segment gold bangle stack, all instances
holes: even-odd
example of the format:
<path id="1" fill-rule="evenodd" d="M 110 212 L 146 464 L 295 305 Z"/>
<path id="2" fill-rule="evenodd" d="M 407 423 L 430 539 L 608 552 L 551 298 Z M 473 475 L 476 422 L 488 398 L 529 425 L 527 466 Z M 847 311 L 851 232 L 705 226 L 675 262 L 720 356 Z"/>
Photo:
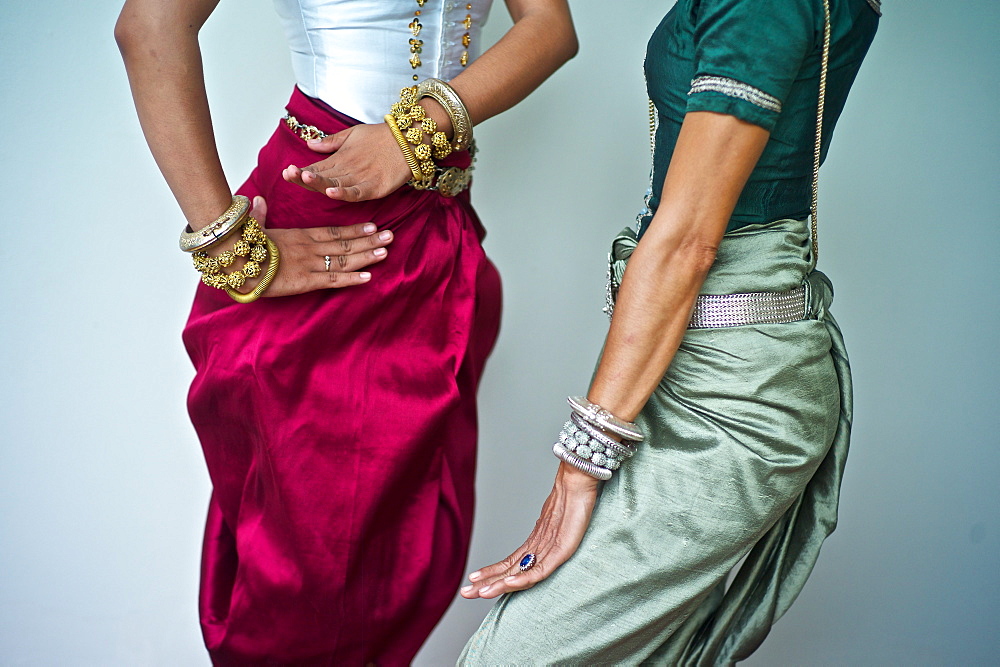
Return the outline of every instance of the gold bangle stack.
<path id="1" fill-rule="evenodd" d="M 209 286 L 226 291 L 238 303 L 249 303 L 260 297 L 270 284 L 277 272 L 279 264 L 278 249 L 265 233 L 256 219 L 248 215 L 249 199 L 241 195 L 233 196 L 233 203 L 226 212 L 206 228 L 215 230 L 206 234 L 185 231 L 181 238 L 181 248 L 191 247 L 193 265 L 202 275 L 202 282 Z M 232 235 L 237 230 L 240 235 L 233 248 L 211 256 L 208 250 Z M 246 294 L 237 291 L 247 280 L 260 276 L 263 269 L 264 275 L 252 291 Z M 228 272 L 224 270 L 235 265 L 241 259 L 243 265 Z M 266 270 L 261 267 L 266 260 L 267 264 Z"/>
<path id="2" fill-rule="evenodd" d="M 437 161 L 445 159 L 454 151 L 469 149 L 472 136 L 470 119 L 467 111 L 457 94 L 448 84 L 437 79 L 429 79 L 416 86 L 407 87 L 401 90 L 399 102 L 395 103 L 384 118 L 399 146 L 413 175 L 408 184 L 418 190 L 437 189 L 445 196 L 454 196 L 469 185 L 471 169 L 447 168 L 437 167 Z M 438 130 L 437 124 L 418 103 L 422 97 L 431 97 L 439 102 L 448 114 L 455 132 L 455 141 L 449 141 L 446 134 Z"/>

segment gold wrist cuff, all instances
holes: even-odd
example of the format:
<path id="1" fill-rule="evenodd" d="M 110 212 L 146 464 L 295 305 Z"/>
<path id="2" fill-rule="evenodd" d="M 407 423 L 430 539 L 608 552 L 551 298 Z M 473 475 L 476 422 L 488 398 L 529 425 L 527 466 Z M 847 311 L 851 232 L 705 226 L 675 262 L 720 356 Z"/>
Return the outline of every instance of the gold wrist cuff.
<path id="1" fill-rule="evenodd" d="M 193 252 L 202 250 L 222 241 L 241 226 L 248 214 L 250 207 L 250 202 L 248 198 L 242 195 L 234 195 L 229 207 L 222 215 L 205 227 L 197 231 L 189 231 L 187 227 L 180 235 L 179 245 L 181 250 L 185 252 Z"/>
<path id="2" fill-rule="evenodd" d="M 439 103 L 446 111 L 451 121 L 453 130 L 452 143 L 453 150 L 460 151 L 467 149 L 473 140 L 473 128 L 470 116 L 467 109 L 456 91 L 447 83 L 442 80 L 434 78 L 428 78 L 418 84 L 416 96 L 418 100 L 424 97 L 430 97 Z"/>

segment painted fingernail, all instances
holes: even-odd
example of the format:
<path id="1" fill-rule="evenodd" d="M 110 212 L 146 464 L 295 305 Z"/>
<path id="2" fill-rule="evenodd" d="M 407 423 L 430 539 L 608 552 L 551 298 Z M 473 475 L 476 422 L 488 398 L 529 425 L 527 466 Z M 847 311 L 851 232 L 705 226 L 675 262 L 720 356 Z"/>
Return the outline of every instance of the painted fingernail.
<path id="1" fill-rule="evenodd" d="M 373 250 L 373 254 L 376 256 L 382 256 L 386 255 L 387 251 L 385 248 L 377 248 Z"/>
<path id="2" fill-rule="evenodd" d="M 481 572 L 477 571 L 472 573 L 469 576 L 469 580 L 474 582 L 481 578 Z"/>
<path id="3" fill-rule="evenodd" d="M 472 591 L 473 587 L 472 585 L 468 585 L 466 586 L 461 588 L 461 591 L 464 595 L 464 593 L 468 593 Z"/>
<path id="4" fill-rule="evenodd" d="M 364 233 L 370 234 L 375 232 L 377 228 L 375 224 L 371 223 L 366 223 L 362 228 Z"/>
<path id="5" fill-rule="evenodd" d="M 387 241 L 391 239 L 392 235 L 392 233 L 388 231 L 384 231 L 378 234 L 379 239 L 383 241 Z"/>
<path id="6" fill-rule="evenodd" d="M 360 272 L 359 277 L 362 281 L 366 281 L 370 280 L 371 276 L 372 275 L 368 272 Z"/>
<path id="7" fill-rule="evenodd" d="M 504 582 L 508 584 L 512 584 L 514 583 L 516 579 L 515 575 L 507 576 L 504 580 Z"/>
<path id="8" fill-rule="evenodd" d="M 338 194 L 340 189 L 335 187 L 331 187 L 326 189 L 326 193 L 330 196 L 334 196 Z"/>
<path id="9" fill-rule="evenodd" d="M 478 593 L 480 594 L 484 594 L 488 592 L 490 590 L 490 586 L 488 585 L 479 589 Z"/>
<path id="10" fill-rule="evenodd" d="M 317 144 L 321 143 L 322 140 L 319 138 L 312 138 L 307 141 L 308 144 Z"/>

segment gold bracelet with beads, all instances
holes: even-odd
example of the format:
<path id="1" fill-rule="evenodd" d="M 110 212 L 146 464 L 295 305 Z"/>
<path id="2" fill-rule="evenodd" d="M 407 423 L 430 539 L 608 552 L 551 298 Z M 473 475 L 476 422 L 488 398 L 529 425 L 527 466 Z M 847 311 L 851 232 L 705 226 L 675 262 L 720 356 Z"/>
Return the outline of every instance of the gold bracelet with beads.
<path id="1" fill-rule="evenodd" d="M 438 131 L 436 122 L 426 114 L 426 110 L 418 104 L 416 93 L 417 86 L 401 89 L 400 101 L 392 106 L 391 111 L 401 131 L 405 131 L 405 135 L 409 143 L 415 147 L 415 152 L 424 173 L 430 173 L 430 166 L 424 163 L 432 160 L 441 160 L 447 158 L 453 149 L 445 133 Z M 431 140 L 426 149 L 420 148 L 424 143 L 424 134 L 429 136 Z"/>
<path id="2" fill-rule="evenodd" d="M 216 256 L 210 256 L 205 250 L 193 252 L 192 259 L 194 266 L 202 275 L 202 280 L 206 285 L 220 289 L 241 287 L 247 279 L 260 275 L 260 265 L 267 257 L 267 249 L 265 245 L 267 238 L 256 219 L 249 217 L 241 230 L 241 236 L 232 250 L 225 251 Z M 238 257 L 244 258 L 244 263 L 241 269 L 228 273 L 222 271 L 235 263 Z"/>
<path id="3" fill-rule="evenodd" d="M 224 213 L 215 220 L 198 231 L 189 231 L 189 226 L 181 233 L 179 243 L 181 251 L 192 252 L 203 250 L 224 240 L 243 224 L 248 214 L 250 207 L 250 200 L 242 195 L 234 195 L 230 205 Z"/>
<path id="4" fill-rule="evenodd" d="M 426 116 L 425 110 L 421 106 L 414 104 L 407 109 L 405 113 L 394 115 L 397 126 L 401 131 L 405 130 L 404 136 L 410 145 L 417 159 L 420 170 L 425 179 L 432 179 L 435 172 L 435 164 L 432 159 L 432 147 L 423 143 L 425 128 L 434 128 L 430 131 L 436 130 L 436 123 Z"/>
<path id="5" fill-rule="evenodd" d="M 251 292 L 244 294 L 239 292 L 232 288 L 226 288 L 227 293 L 236 302 L 245 304 L 250 303 L 260 298 L 269 286 L 273 280 L 278 271 L 280 260 L 280 256 L 278 248 L 271 239 L 264 235 L 267 251 L 270 257 L 267 269 L 261 280 L 254 288 Z"/>

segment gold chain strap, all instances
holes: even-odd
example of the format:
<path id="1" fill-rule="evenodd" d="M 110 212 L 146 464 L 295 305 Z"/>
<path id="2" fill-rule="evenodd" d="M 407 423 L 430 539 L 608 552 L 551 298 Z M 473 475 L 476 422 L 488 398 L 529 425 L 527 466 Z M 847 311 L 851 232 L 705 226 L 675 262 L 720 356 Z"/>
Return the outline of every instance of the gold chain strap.
<path id="1" fill-rule="evenodd" d="M 655 137 L 656 115 L 656 110 L 652 99 L 649 99 L 649 113 L 650 135 L 650 140 L 651 152 L 655 153 Z"/>
<path id="2" fill-rule="evenodd" d="M 812 177 L 810 214 L 811 222 L 811 237 L 813 260 L 814 267 L 818 259 L 818 184 L 821 152 L 823 120 L 824 115 L 831 32 L 831 24 L 829 0 L 823 0 L 824 10 L 824 25 L 823 48 L 820 77 Z M 655 124 L 656 112 L 654 102 L 649 98 L 649 114 L 651 151 L 655 151 Z"/>
<path id="3" fill-rule="evenodd" d="M 823 50 L 819 86 L 819 93 L 814 151 L 810 214 L 811 218 L 812 264 L 816 266 L 818 259 L 818 183 L 819 175 L 826 90 L 831 34 L 831 24 L 829 0 L 823 0 L 824 10 L 824 23 Z"/>

